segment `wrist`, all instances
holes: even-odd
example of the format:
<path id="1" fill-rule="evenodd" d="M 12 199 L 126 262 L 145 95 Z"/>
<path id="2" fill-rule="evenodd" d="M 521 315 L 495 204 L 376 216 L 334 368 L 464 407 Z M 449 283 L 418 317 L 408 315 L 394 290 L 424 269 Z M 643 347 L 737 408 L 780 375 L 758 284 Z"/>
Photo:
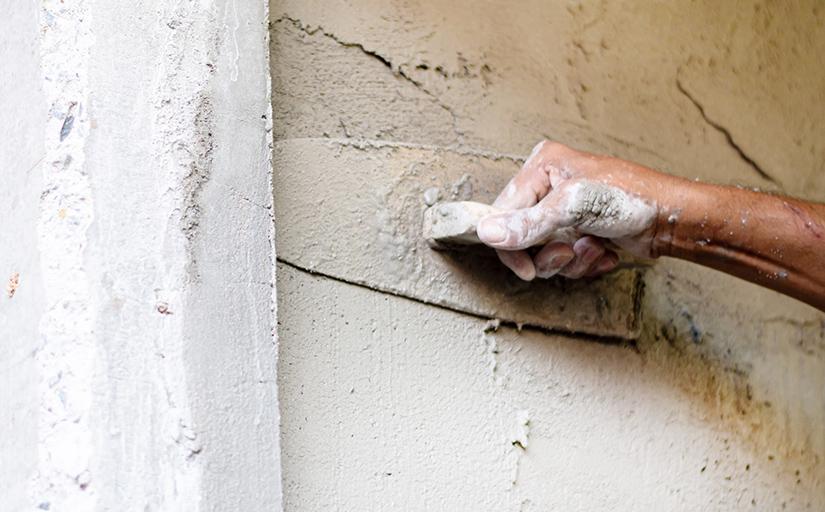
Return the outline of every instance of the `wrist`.
<path id="1" fill-rule="evenodd" d="M 702 202 L 702 198 L 707 192 L 702 189 L 708 185 L 681 178 L 669 176 L 659 189 L 658 197 L 656 203 L 657 211 L 651 248 L 651 256 L 655 258 L 661 256 L 677 256 L 680 247 L 684 247 L 684 240 L 692 237 L 696 230 L 701 228 L 700 223 L 696 218 Z"/>

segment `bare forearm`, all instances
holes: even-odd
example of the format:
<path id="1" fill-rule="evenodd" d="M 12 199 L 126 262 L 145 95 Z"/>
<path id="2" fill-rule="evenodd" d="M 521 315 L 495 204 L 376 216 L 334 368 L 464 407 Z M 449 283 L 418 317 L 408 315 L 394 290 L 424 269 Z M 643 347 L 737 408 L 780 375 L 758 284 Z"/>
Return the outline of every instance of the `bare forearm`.
<path id="1" fill-rule="evenodd" d="M 704 184 L 677 179 L 672 189 L 660 203 L 660 212 L 653 247 L 654 255 L 671 256 L 691 261 L 726 272 L 797 298 L 825 311 L 825 259 L 822 254 L 825 247 L 825 205 L 809 203 L 791 198 L 760 193 L 742 189 Z"/>
<path id="2" fill-rule="evenodd" d="M 504 212 L 488 216 L 479 223 L 478 235 L 483 242 L 497 249 L 501 260 L 524 280 L 560 274 L 572 278 L 604 273 L 615 266 L 618 256 L 603 245 L 606 240 L 638 257 L 672 256 L 717 269 L 795 297 L 825 311 L 825 205 L 731 187 L 704 184 L 668 175 L 625 160 L 583 152 L 545 140 L 536 146 L 522 168 L 500 194 L 495 205 Z M 557 238 L 559 229 L 578 237 L 572 245 Z M 543 246 L 533 257 L 523 249 L 534 245 Z"/>

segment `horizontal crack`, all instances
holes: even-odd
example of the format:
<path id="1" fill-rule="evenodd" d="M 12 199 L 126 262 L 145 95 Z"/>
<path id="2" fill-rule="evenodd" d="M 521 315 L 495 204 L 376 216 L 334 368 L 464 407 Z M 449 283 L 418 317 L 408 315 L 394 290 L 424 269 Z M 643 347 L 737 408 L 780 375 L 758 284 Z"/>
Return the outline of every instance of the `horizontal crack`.
<path id="1" fill-rule="evenodd" d="M 290 267 L 301 272 L 326 278 L 338 282 L 343 283 L 376 292 L 403 298 L 418 303 L 457 313 L 481 320 L 490 320 L 489 317 L 446 306 L 391 292 L 362 283 L 356 282 L 301 266 L 297 264 L 280 257 L 276 257 L 277 262 Z"/>
<path id="2" fill-rule="evenodd" d="M 493 320 L 491 317 L 474 313 L 464 310 L 455 308 L 392 292 L 365 284 L 349 280 L 305 267 L 280 257 L 275 256 L 276 262 L 303 273 L 320 277 L 382 294 L 398 297 L 409 301 L 472 318 L 486 321 Z M 560 331 L 527 324 L 520 326 L 515 322 L 504 319 L 497 319 L 503 327 L 536 332 L 547 335 L 560 336 L 600 343 L 613 346 L 628 346 L 634 349 L 636 345 L 634 340 L 626 340 L 618 337 Z"/>
<path id="3" fill-rule="evenodd" d="M 702 104 L 689 93 L 683 85 L 677 75 L 676 82 L 676 86 L 679 91 L 683 95 L 696 107 L 704 121 L 724 136 L 728 144 L 733 148 L 743 161 L 745 161 L 758 175 L 776 185 L 782 187 L 779 183 L 747 154 L 738 143 L 734 140 L 732 135 L 728 129 L 708 117 Z"/>

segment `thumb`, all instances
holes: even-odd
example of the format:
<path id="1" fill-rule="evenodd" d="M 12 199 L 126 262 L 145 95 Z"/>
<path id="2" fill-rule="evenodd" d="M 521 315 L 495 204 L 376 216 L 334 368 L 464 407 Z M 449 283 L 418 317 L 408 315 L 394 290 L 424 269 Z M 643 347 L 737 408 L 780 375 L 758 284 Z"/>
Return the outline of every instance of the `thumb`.
<path id="1" fill-rule="evenodd" d="M 563 226 L 559 223 L 560 217 L 545 204 L 540 203 L 532 207 L 489 215 L 481 219 L 477 228 L 478 237 L 484 243 L 495 248 L 505 250 L 519 250 L 540 244 L 552 238 L 555 231 Z"/>

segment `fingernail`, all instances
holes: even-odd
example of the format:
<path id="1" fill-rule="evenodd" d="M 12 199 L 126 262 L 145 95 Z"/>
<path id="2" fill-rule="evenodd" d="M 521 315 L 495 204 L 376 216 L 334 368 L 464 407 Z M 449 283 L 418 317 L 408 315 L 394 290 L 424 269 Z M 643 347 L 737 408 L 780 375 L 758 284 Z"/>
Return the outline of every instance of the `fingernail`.
<path id="1" fill-rule="evenodd" d="M 515 273 L 521 280 L 526 281 L 532 281 L 537 275 L 534 267 L 528 267 L 524 268 L 518 268 Z"/>
<path id="2" fill-rule="evenodd" d="M 546 267 L 541 269 L 537 269 L 536 276 L 543 279 L 547 279 L 557 274 L 561 269 L 561 267 L 557 268 L 552 268 Z"/>
<path id="3" fill-rule="evenodd" d="M 606 258 L 600 261 L 594 270 L 594 273 L 601 274 L 613 269 L 617 264 L 617 260 Z"/>
<path id="4" fill-rule="evenodd" d="M 548 278 L 558 273 L 572 258 L 572 256 L 564 254 L 565 255 L 555 255 L 549 259 L 546 265 L 544 265 L 540 268 L 537 268 L 537 275 L 542 278 Z"/>
<path id="5" fill-rule="evenodd" d="M 484 243 L 497 244 L 503 242 L 506 238 L 507 234 L 507 230 L 502 220 L 494 219 L 485 219 L 480 222 L 477 231 L 479 237 Z"/>
<path id="6" fill-rule="evenodd" d="M 571 263 L 563 268 L 564 272 L 561 274 L 567 277 L 573 279 L 577 279 L 584 275 L 588 267 L 586 259 L 586 249 L 582 254 Z"/>

